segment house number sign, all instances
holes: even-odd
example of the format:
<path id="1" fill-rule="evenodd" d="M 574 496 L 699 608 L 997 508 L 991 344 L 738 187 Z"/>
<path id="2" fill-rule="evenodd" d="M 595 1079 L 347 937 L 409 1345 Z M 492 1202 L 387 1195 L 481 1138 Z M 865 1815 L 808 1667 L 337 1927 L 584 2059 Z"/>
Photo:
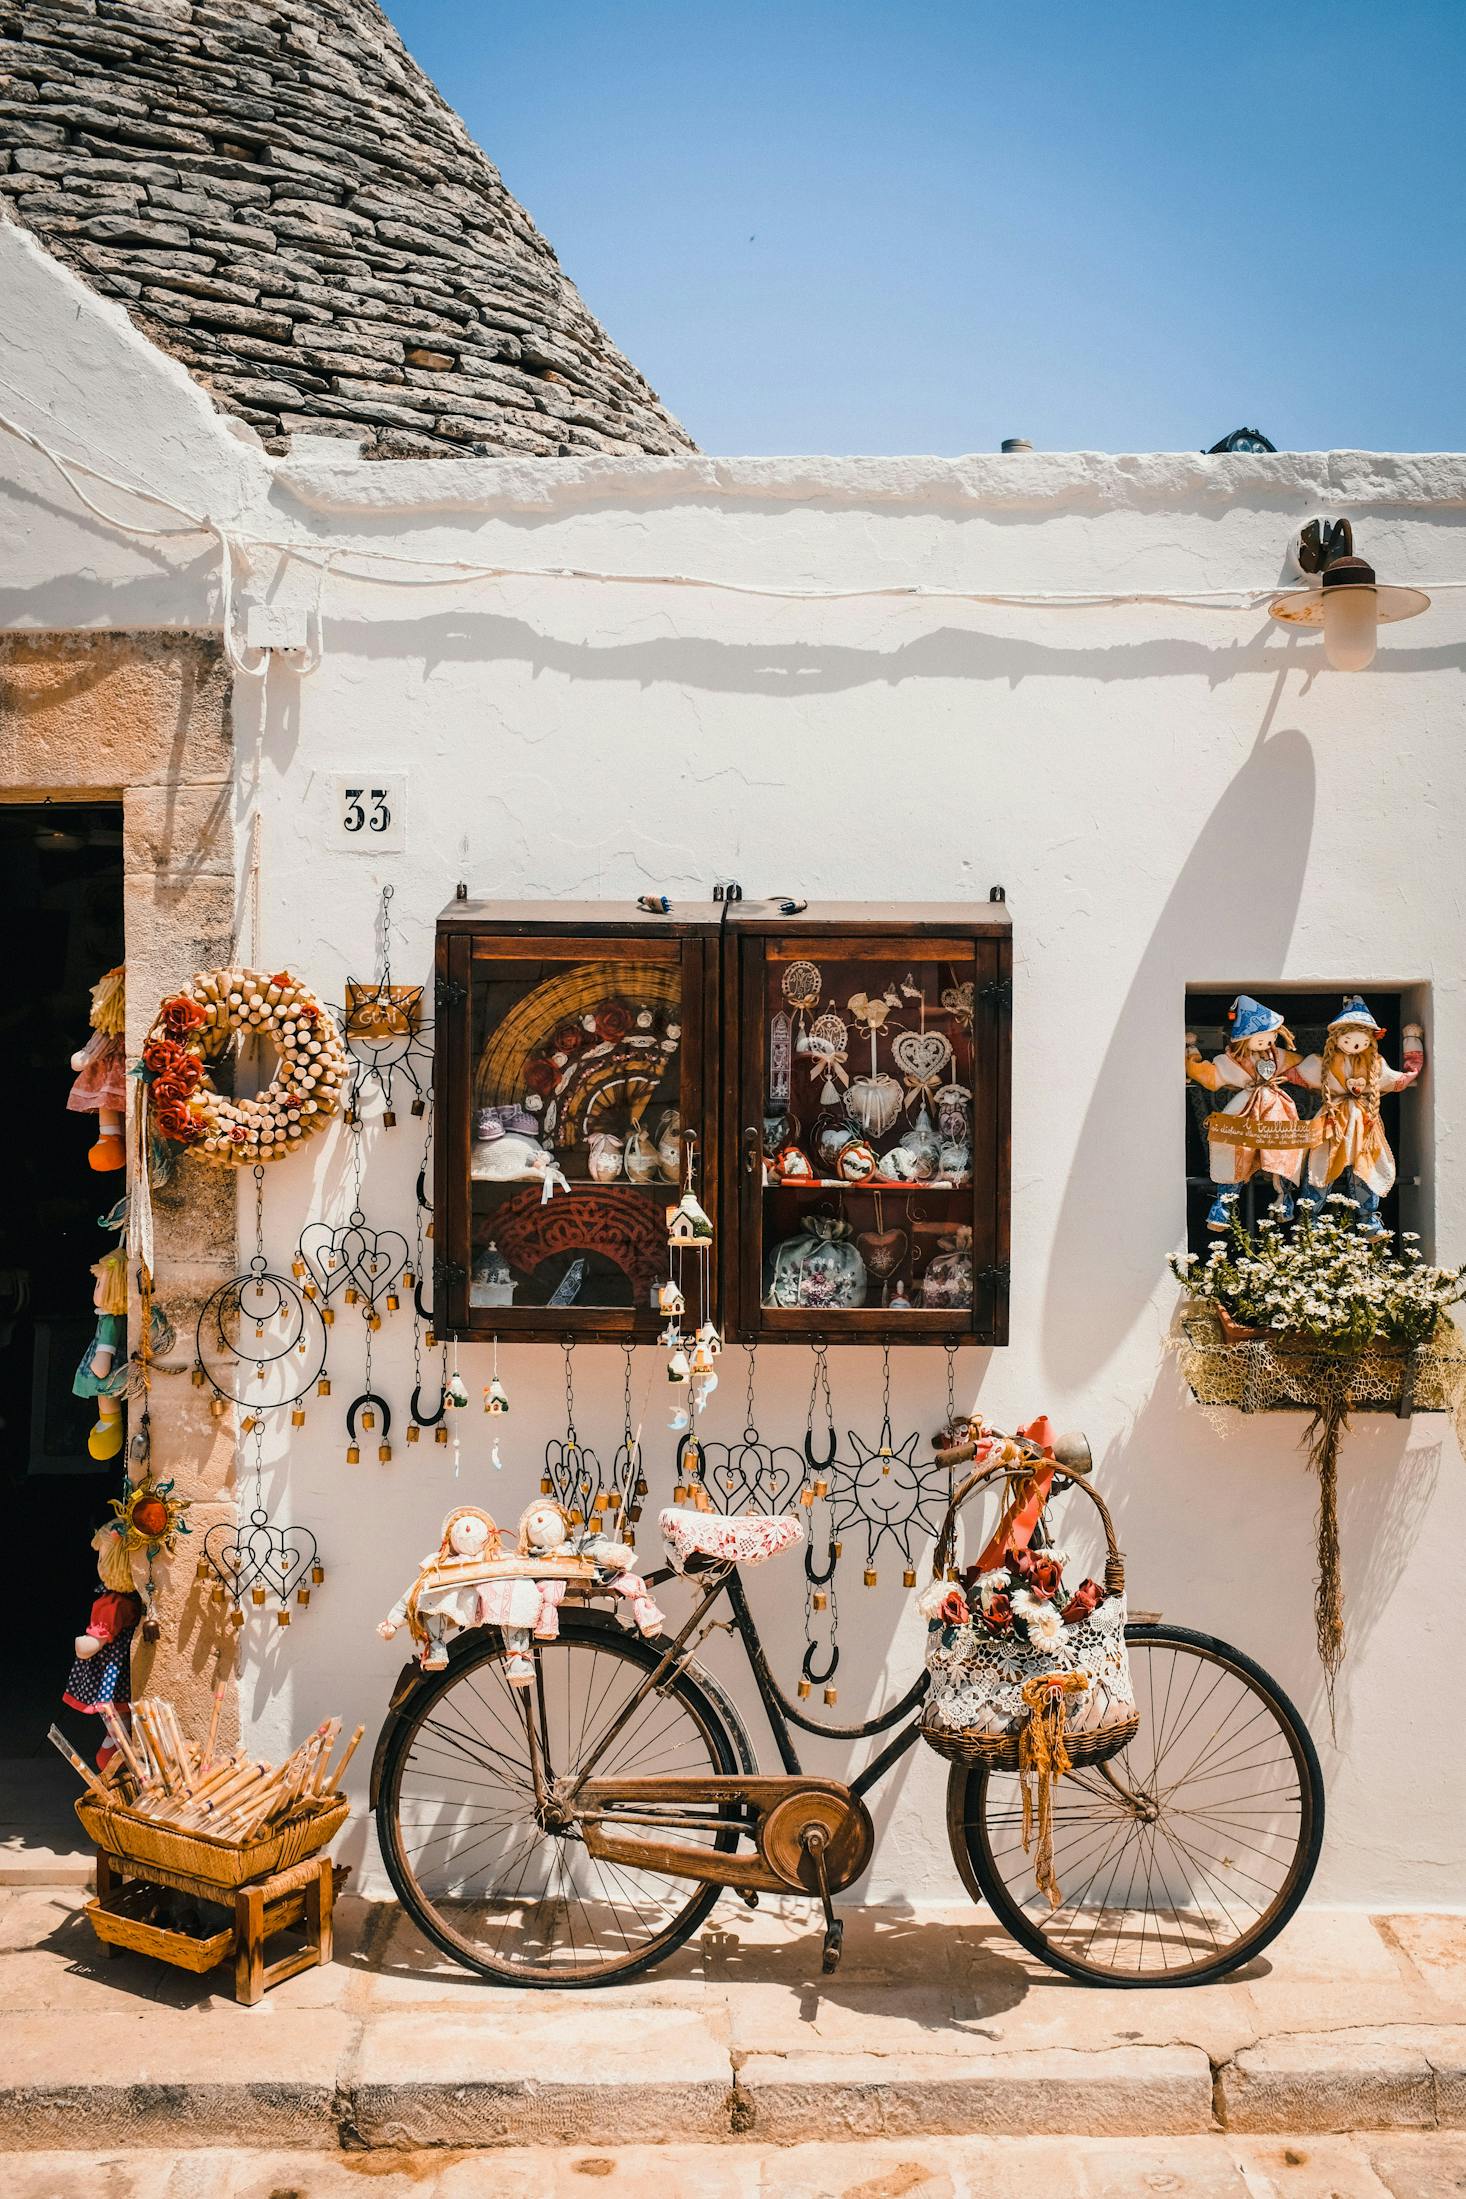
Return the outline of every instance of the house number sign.
<path id="1" fill-rule="evenodd" d="M 339 848 L 377 854 L 403 851 L 405 847 L 406 774 L 363 770 L 336 774 L 332 778 L 334 813 L 333 841 Z"/>

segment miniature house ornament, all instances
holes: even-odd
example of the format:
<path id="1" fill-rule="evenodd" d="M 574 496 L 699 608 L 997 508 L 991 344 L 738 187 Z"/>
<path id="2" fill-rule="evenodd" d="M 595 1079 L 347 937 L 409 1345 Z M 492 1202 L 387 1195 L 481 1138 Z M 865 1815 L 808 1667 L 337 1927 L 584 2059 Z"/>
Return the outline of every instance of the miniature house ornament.
<path id="1" fill-rule="evenodd" d="M 1418 1023 L 1404 1026 L 1404 1068 L 1392 1069 L 1380 1055 L 1378 1042 L 1385 1034 L 1357 993 L 1346 998 L 1338 1015 L 1329 1022 L 1323 1052 L 1299 1061 L 1292 1073 L 1296 1084 L 1322 1093 L 1322 1107 L 1310 1127 L 1318 1138 L 1309 1155 L 1309 1191 L 1319 1199 L 1341 1182 L 1359 1209 L 1361 1229 L 1373 1237 L 1385 1233 L 1377 1208 L 1393 1187 L 1397 1169 L 1380 1117 L 1380 1095 L 1406 1089 L 1417 1080 L 1424 1066 L 1424 1034 Z"/>
<path id="2" fill-rule="evenodd" d="M 1201 1056 L 1193 1033 L 1187 1032 L 1186 1075 L 1206 1090 L 1231 1094 L 1222 1109 L 1209 1115 L 1207 1126 L 1211 1179 L 1217 1190 L 1206 1221 L 1209 1230 L 1223 1232 L 1229 1224 L 1232 1194 L 1261 1171 L 1270 1175 L 1285 1218 L 1292 1214 L 1292 1188 L 1300 1184 L 1304 1154 L 1312 1139 L 1312 1126 L 1300 1123 L 1295 1101 L 1281 1087 L 1300 1060 L 1282 1015 L 1247 994 L 1240 994 L 1229 1009 L 1230 1036 L 1224 1052 L 1205 1062 Z"/>

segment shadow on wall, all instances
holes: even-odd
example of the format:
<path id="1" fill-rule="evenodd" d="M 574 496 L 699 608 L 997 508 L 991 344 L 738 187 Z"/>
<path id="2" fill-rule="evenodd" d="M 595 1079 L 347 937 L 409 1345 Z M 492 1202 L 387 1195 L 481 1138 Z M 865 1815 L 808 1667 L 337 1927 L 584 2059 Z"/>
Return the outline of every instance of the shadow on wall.
<path id="1" fill-rule="evenodd" d="M 1153 1260 L 1114 1257 L 1134 1229 L 1133 1177 L 1143 1168 L 1174 1166 L 1177 1226 L 1184 1205 L 1179 1130 L 1184 985 L 1188 974 L 1224 965 L 1265 976 L 1280 967 L 1293 931 L 1307 863 L 1315 803 L 1315 765 L 1310 747 L 1300 731 L 1269 732 L 1287 675 L 1280 672 L 1252 752 L 1212 812 L 1177 877 L 1123 1002 L 1116 1007 L 1109 1045 L 1096 1073 L 1052 1243 L 1039 1342 L 1045 1374 L 1055 1386 L 1078 1391 L 1103 1367 L 1153 1292 L 1166 1247 L 1155 1245 Z M 1134 1032 L 1175 1027 L 1176 1136 L 1144 1142 L 1145 1127 L 1166 1120 L 1153 1098 L 1136 1103 Z"/>

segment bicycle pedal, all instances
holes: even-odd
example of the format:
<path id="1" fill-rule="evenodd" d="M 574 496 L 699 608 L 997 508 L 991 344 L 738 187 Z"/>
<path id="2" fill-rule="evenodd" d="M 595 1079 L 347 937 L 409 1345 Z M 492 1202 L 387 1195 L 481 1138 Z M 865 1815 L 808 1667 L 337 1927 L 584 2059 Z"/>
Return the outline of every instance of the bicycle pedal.
<path id="1" fill-rule="evenodd" d="M 824 1974 L 831 1974 L 838 1969 L 843 1951 L 844 1921 L 836 1918 L 827 1927 L 823 1936 L 822 1959 L 821 1969 Z"/>

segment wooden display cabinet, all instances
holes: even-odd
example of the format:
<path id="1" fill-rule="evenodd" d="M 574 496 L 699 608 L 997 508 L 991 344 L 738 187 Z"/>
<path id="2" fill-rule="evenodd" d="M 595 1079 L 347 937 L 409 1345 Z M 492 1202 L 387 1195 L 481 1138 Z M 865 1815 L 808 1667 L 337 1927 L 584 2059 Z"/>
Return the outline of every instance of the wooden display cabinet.
<path id="1" fill-rule="evenodd" d="M 437 1333 L 463 1339 L 652 1341 L 663 1326 L 654 1298 L 667 1270 L 666 1207 L 680 1196 L 683 1164 L 690 1150 L 697 1194 L 715 1211 L 719 1153 L 716 1068 L 719 907 L 694 903 L 662 917 L 619 903 L 482 903 L 457 899 L 441 914 L 437 927 L 433 1312 Z M 542 1202 L 547 1154 L 569 1186 Z"/>
<path id="2" fill-rule="evenodd" d="M 732 1332 L 747 1342 L 1006 1343 L 1008 1334 L 1011 928 L 1006 905 L 999 899 L 977 905 L 737 904 L 727 912 L 724 984 L 726 1214 L 722 1235 L 723 1297 Z"/>

